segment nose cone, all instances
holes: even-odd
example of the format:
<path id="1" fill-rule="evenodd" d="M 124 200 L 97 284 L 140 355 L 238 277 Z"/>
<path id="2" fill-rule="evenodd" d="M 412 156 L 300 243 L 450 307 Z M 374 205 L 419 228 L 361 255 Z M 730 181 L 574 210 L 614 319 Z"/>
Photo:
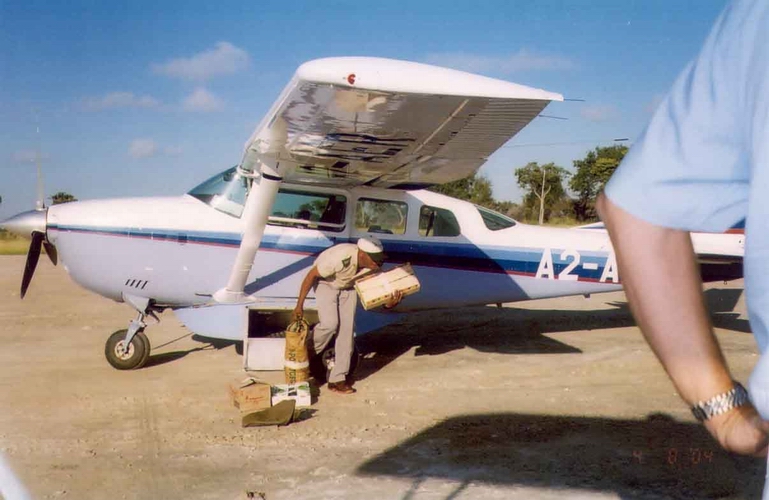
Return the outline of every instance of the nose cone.
<path id="1" fill-rule="evenodd" d="M 10 218 L 0 223 L 0 228 L 4 229 L 18 236 L 25 238 L 30 239 L 33 232 L 37 232 L 46 233 L 46 212 L 34 210 L 32 211 L 24 212 Z"/>

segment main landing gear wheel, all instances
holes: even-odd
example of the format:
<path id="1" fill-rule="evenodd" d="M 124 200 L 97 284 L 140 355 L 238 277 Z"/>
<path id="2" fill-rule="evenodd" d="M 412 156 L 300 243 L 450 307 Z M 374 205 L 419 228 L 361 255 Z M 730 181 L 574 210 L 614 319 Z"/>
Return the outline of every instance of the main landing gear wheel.
<path id="1" fill-rule="evenodd" d="M 310 373 L 313 378 L 320 383 L 327 381 L 329 377 L 335 361 L 335 355 L 334 338 L 328 345 L 319 355 L 310 357 Z M 360 355 L 357 346 L 353 345 L 353 350 L 348 377 L 352 377 L 359 363 Z"/>
<path id="2" fill-rule="evenodd" d="M 145 364 L 149 357 L 150 351 L 150 344 L 149 340 L 142 330 L 138 331 L 134 336 L 130 343 L 126 346 L 125 339 L 127 330 L 123 329 L 115 332 L 108 339 L 105 346 L 105 355 L 109 363 L 115 368 L 121 370 L 131 370 L 140 368 Z"/>

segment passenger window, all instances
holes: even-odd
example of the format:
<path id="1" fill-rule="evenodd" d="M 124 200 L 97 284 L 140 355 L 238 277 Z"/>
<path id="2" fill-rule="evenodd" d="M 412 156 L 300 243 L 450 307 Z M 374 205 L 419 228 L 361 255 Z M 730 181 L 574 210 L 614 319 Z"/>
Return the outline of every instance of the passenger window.
<path id="1" fill-rule="evenodd" d="M 365 199 L 359 199 L 356 207 L 355 226 L 358 231 L 385 234 L 404 234 L 406 230 L 408 207 L 407 203 L 387 200 Z"/>
<path id="2" fill-rule="evenodd" d="M 291 227 L 310 228 L 316 228 L 330 231 L 339 232 L 343 230 L 345 226 L 346 198 L 340 195 L 306 192 L 294 190 L 279 190 L 271 215 L 268 220 L 269 224 Z"/>
<path id="3" fill-rule="evenodd" d="M 424 205 L 420 208 L 419 229 L 420 236 L 435 237 L 454 237 L 460 235 L 460 230 L 458 222 L 453 213 L 449 210 L 441 208 Z"/>
<path id="4" fill-rule="evenodd" d="M 516 221 L 508 217 L 488 209 L 476 205 L 476 208 L 479 212 L 486 227 L 491 230 L 495 231 L 512 227 L 516 225 Z"/>

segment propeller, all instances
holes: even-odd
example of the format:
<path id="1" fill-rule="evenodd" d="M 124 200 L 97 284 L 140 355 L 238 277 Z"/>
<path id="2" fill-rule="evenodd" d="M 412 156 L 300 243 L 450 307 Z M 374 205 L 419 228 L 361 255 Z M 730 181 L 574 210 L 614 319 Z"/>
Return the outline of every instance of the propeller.
<path id="1" fill-rule="evenodd" d="M 21 213 L 5 221 L 0 222 L 0 227 L 24 238 L 32 238 L 27 255 L 27 259 L 21 285 L 20 297 L 24 299 L 39 261 L 41 250 L 44 246 L 47 255 L 53 264 L 57 266 L 58 258 L 58 253 L 55 246 L 48 241 L 46 236 L 47 224 L 47 210 L 44 200 L 44 193 L 39 148 L 35 156 L 37 172 L 37 193 L 36 210 Z M 37 129 L 38 139 L 40 130 L 38 125 Z"/>
<path id="2" fill-rule="evenodd" d="M 25 269 L 21 285 L 21 291 L 20 295 L 23 300 L 37 266 L 45 237 L 43 233 L 36 231 L 31 234 L 31 241 L 27 257 Z"/>
<path id="3" fill-rule="evenodd" d="M 24 298 L 37 266 L 42 248 L 44 247 L 52 263 L 56 265 L 58 261 L 58 253 L 56 247 L 47 240 L 46 233 L 47 225 L 46 221 L 47 211 L 34 210 L 18 214 L 5 221 L 0 222 L 0 227 L 14 234 L 31 240 L 21 286 L 21 298 Z"/>
<path id="4" fill-rule="evenodd" d="M 46 254 L 53 265 L 56 266 L 58 262 L 58 253 L 56 247 L 52 244 L 46 239 L 44 239 L 43 244 Z"/>

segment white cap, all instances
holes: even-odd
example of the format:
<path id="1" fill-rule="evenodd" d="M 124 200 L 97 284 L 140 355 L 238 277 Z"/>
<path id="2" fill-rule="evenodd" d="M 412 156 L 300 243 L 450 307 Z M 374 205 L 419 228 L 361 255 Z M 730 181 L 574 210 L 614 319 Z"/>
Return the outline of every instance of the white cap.
<path id="1" fill-rule="evenodd" d="M 357 243 L 358 248 L 368 254 L 375 254 L 383 252 L 383 246 L 380 240 L 374 237 L 370 236 L 368 237 L 360 238 Z"/>

